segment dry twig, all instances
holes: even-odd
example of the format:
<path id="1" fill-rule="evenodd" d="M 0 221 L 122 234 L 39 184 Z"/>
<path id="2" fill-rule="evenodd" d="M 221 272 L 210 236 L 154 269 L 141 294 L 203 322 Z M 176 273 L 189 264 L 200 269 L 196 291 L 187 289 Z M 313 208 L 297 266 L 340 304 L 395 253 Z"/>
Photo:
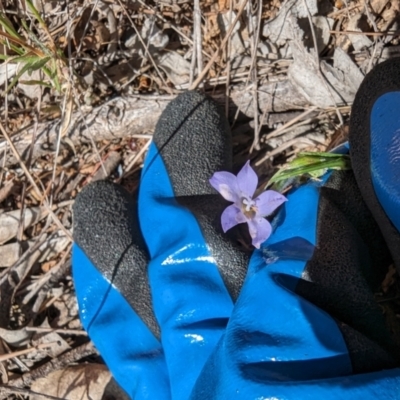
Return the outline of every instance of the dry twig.
<path id="1" fill-rule="evenodd" d="M 36 191 L 38 195 L 42 198 L 46 208 L 49 213 L 58 227 L 62 230 L 71 241 L 73 241 L 72 237 L 70 233 L 62 224 L 56 216 L 52 210 L 50 205 L 47 199 L 42 195 L 40 190 L 32 176 L 30 172 L 27 168 L 25 164 L 22 160 L 18 152 L 11 139 L 0 122 L 0 129 L 2 133 L 6 139 L 15 157 L 18 161 L 26 176 Z"/>
<path id="2" fill-rule="evenodd" d="M 243 1 L 239 9 L 236 17 L 227 32 L 226 35 L 218 49 L 216 50 L 204 69 L 201 72 L 195 81 L 191 86 L 189 90 L 193 90 L 197 88 L 207 74 L 210 69 L 214 63 L 217 59 L 222 49 L 224 49 L 229 38 L 232 33 L 234 28 L 236 24 L 239 20 L 247 4 L 248 0 L 243 0 Z"/>

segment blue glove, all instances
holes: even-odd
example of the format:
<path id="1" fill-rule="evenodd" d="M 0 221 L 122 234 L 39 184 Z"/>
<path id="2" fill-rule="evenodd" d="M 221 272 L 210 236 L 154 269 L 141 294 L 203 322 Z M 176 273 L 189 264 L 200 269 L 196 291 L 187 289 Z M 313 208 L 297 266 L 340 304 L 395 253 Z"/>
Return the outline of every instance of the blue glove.
<path id="1" fill-rule="evenodd" d="M 366 77 L 360 88 L 354 103 L 350 127 L 350 147 L 355 176 L 360 190 L 365 200 L 380 228 L 390 249 L 394 261 L 398 271 L 400 271 L 400 172 L 400 119 L 399 115 L 400 99 L 400 61 L 397 57 L 376 66 L 372 72 Z"/>
<path id="2" fill-rule="evenodd" d="M 227 124 L 213 101 L 192 91 L 180 96 L 169 105 L 161 117 L 142 174 L 138 203 L 120 187 L 106 182 L 98 182 L 87 187 L 79 194 L 74 207 L 74 229 L 73 274 L 82 322 L 118 382 L 130 397 L 136 399 L 273 398 L 282 399 L 333 398 L 398 398 L 400 385 L 399 354 L 372 293 L 391 261 L 391 256 L 377 227 L 359 192 L 352 172 L 337 171 L 326 175 L 321 182 L 311 182 L 291 192 L 274 222 L 274 233 L 259 250 L 245 252 L 232 240 L 238 232 L 233 229 L 230 236 L 223 234 L 220 227 L 220 216 L 226 204 L 212 189 L 207 181 L 215 171 L 229 170 L 231 166 L 231 144 Z M 374 71 L 366 80 L 374 80 Z"/>

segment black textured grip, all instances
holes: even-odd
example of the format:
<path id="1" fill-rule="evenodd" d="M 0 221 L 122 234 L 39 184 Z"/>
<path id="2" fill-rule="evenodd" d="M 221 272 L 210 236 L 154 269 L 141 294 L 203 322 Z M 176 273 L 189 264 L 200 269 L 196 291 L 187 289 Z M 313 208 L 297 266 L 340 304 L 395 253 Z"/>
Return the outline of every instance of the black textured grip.
<path id="1" fill-rule="evenodd" d="M 180 95 L 168 105 L 158 121 L 154 136 L 154 142 L 162 155 L 177 197 L 184 196 L 212 194 L 216 193 L 209 183 L 210 178 L 214 172 L 223 170 L 230 171 L 232 167 L 232 140 L 229 125 L 219 106 L 209 97 L 194 91 L 189 91 Z"/>
<path id="2" fill-rule="evenodd" d="M 243 252 L 235 242 L 235 234 L 227 235 L 222 233 L 220 218 L 223 210 L 229 204 L 209 185 L 209 179 L 215 171 L 230 170 L 232 162 L 232 151 L 231 136 L 228 124 L 222 112 L 213 100 L 196 92 L 187 92 L 170 103 L 160 118 L 154 136 L 154 141 L 163 158 L 179 203 L 193 212 L 197 219 L 210 250 L 216 261 L 225 284 L 232 298 L 236 299 L 244 281 L 251 252 Z M 121 187 L 105 181 L 98 181 L 87 186 L 78 196 L 74 206 L 74 240 L 81 247 L 92 262 L 107 279 L 115 285 L 140 317 L 159 339 L 160 333 L 152 308 L 151 294 L 147 275 L 148 253 L 139 226 L 136 203 L 130 194 Z"/>
<path id="3" fill-rule="evenodd" d="M 138 223 L 136 204 L 130 194 L 122 187 L 106 181 L 97 181 L 84 188 L 75 201 L 73 209 L 74 215 L 74 240 L 81 247 L 92 262 L 107 279 L 115 285 L 156 337 L 160 338 L 160 331 L 153 312 L 150 291 L 147 276 L 148 253 Z"/>
<path id="4" fill-rule="evenodd" d="M 385 93 L 393 91 L 400 91 L 400 58 L 393 58 L 378 65 L 366 76 L 359 89 L 354 102 L 350 122 L 349 143 L 350 141 L 350 151 L 354 173 L 361 192 L 369 208 L 377 221 L 392 255 L 396 268 L 400 273 L 400 235 L 386 214 L 379 202 L 376 196 L 373 188 L 371 176 L 370 127 L 370 116 L 371 110 L 376 100 Z"/>
<path id="5" fill-rule="evenodd" d="M 374 292 L 381 282 L 392 260 L 388 249 L 376 223 L 362 198 L 355 181 L 352 171 L 334 171 L 326 185 L 322 188 L 318 211 L 317 242 L 315 251 L 312 258 L 307 264 L 303 276 L 297 287 L 296 292 L 328 313 L 336 320 L 346 342 L 355 372 L 359 373 L 393 367 L 399 364 L 399 352 L 394 343 L 386 326 L 382 311 L 374 298 Z"/>
<path id="6" fill-rule="evenodd" d="M 232 167 L 232 141 L 229 125 L 220 107 L 210 98 L 193 90 L 182 94 L 169 104 L 159 119 L 154 136 L 154 141 L 161 154 L 173 186 L 177 201 L 183 206 L 191 210 L 196 217 L 209 248 L 217 263 L 220 273 L 233 300 L 238 296 L 246 274 L 251 251 L 244 252 L 235 241 L 242 227 L 233 228 L 227 235 L 223 234 L 220 220 L 222 212 L 230 203 L 226 202 L 210 185 L 209 180 L 216 171 L 230 171 Z"/>

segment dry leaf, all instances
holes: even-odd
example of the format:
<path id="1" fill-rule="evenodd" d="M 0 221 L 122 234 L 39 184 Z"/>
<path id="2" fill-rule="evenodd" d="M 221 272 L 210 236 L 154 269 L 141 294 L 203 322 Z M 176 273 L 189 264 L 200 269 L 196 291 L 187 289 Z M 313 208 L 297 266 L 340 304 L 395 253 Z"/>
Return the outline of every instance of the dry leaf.
<path id="1" fill-rule="evenodd" d="M 37 350 L 42 354 L 38 357 L 43 359 L 48 356 L 52 357 L 50 358 L 55 358 L 66 351 L 70 350 L 72 348 L 68 344 L 58 333 L 54 332 L 50 332 L 45 334 L 41 333 L 35 335 L 35 336 L 32 340 L 32 345 L 35 346 L 42 344 L 49 344 L 49 346 L 43 349 Z M 38 358 L 34 356 L 34 353 L 30 353 L 31 358 Z"/>
<path id="2" fill-rule="evenodd" d="M 216 14 L 212 14 L 207 16 L 206 23 L 206 30 L 204 36 L 204 40 L 207 42 L 211 40 L 213 38 L 220 35 L 221 33 L 218 22 L 218 15 Z"/>
<path id="3" fill-rule="evenodd" d="M 18 87 L 24 94 L 26 96 L 31 99 L 35 99 L 40 97 L 42 90 L 42 86 L 38 84 L 27 84 L 22 82 L 37 81 L 43 81 L 43 75 L 40 70 L 36 70 L 31 72 L 26 72 L 21 76 L 19 80 Z"/>
<path id="4" fill-rule="evenodd" d="M 83 12 L 73 31 L 72 37 L 74 42 L 74 44 L 77 48 L 79 46 L 83 38 L 83 35 L 89 23 L 89 19 L 91 15 L 92 11 L 92 6 L 88 6 Z"/>
<path id="5" fill-rule="evenodd" d="M 190 63 L 177 53 L 173 52 L 169 52 L 158 58 L 159 66 L 161 68 L 165 71 L 169 78 L 175 86 L 179 89 L 179 86 L 189 82 L 190 70 Z"/>
<path id="6" fill-rule="evenodd" d="M 15 237 L 17 234 L 21 216 L 21 210 L 13 210 L 13 211 L 5 213 L 0 214 L 0 245 Z M 38 222 L 43 218 L 47 216 L 48 212 L 45 207 L 34 207 L 25 209 L 23 217 L 23 223 L 24 229 Z"/>
<path id="7" fill-rule="evenodd" d="M 58 397 L 68 400 L 101 400 L 105 389 L 111 378 L 111 374 L 104 365 L 98 364 L 88 364 L 84 365 L 78 365 L 61 370 L 55 371 L 46 376 L 35 381 L 30 389 L 36 392 Z M 30 398 L 34 400 L 42 399 L 34 395 Z"/>
<path id="8" fill-rule="evenodd" d="M 13 265 L 18 259 L 20 255 L 21 246 L 19 243 L 15 242 L 16 243 L 12 243 L 0 246 L 0 267 L 9 267 Z"/>
<path id="9" fill-rule="evenodd" d="M 11 180 L 7 182 L 0 188 L 0 203 L 4 201 L 11 193 L 16 185 L 14 181 L 15 180 Z"/>
<path id="10" fill-rule="evenodd" d="M 360 34 L 347 34 L 355 50 L 359 51 L 369 47 L 373 45 L 373 43 L 367 36 Z M 353 31 L 362 32 L 359 26 L 361 21 L 364 15 L 360 13 L 350 18 L 347 27 L 347 31 Z"/>
<path id="11" fill-rule="evenodd" d="M 16 330 L 9 330 L 1 328 L 0 329 L 0 338 L 6 342 L 8 344 L 16 348 L 18 348 L 22 346 L 25 346 L 29 341 L 33 334 L 33 333 L 28 331 L 24 328 Z"/>
<path id="12" fill-rule="evenodd" d="M 149 18 L 145 20 L 141 31 L 141 35 L 144 42 L 148 47 L 149 52 L 153 55 L 153 54 L 162 50 L 167 46 L 169 42 L 169 38 L 157 25 L 154 20 Z M 126 47 L 132 50 L 134 49 L 137 50 L 137 54 L 141 56 L 145 56 L 145 51 L 141 42 L 137 35 L 131 35 L 124 43 Z"/>
<path id="13" fill-rule="evenodd" d="M 279 13 L 275 18 L 264 25 L 262 32 L 263 36 L 268 37 L 270 41 L 283 45 L 288 40 L 293 39 L 293 27 L 294 25 L 298 26 L 298 22 L 299 18 L 307 18 L 309 14 L 304 6 L 303 1 L 289 0 L 282 5 Z M 309 13 L 313 16 L 317 13 L 318 9 L 317 0 L 307 0 L 307 5 Z"/>
<path id="14" fill-rule="evenodd" d="M 320 63 L 321 74 L 313 52 L 308 52 L 300 40 L 297 40 L 290 43 L 292 49 L 294 60 L 293 64 L 289 67 L 288 74 L 289 79 L 299 92 L 307 99 L 310 104 L 320 107 L 330 107 L 339 104 L 352 102 L 359 85 L 364 77 L 361 73 L 342 49 L 336 47 L 334 55 L 334 63 L 340 67 L 332 66 L 323 60 Z M 348 76 L 350 70 L 352 75 Z"/>
<path id="15" fill-rule="evenodd" d="M 369 2 L 369 6 L 372 8 L 373 12 L 379 15 L 384 9 L 389 2 L 389 0 L 370 0 Z"/>
<path id="16" fill-rule="evenodd" d="M 57 263 L 59 261 L 55 260 L 51 260 L 51 261 L 44 262 L 41 266 L 41 270 L 45 273 L 49 272 Z"/>
<path id="17" fill-rule="evenodd" d="M 245 47 L 242 41 L 240 33 L 240 19 L 235 26 L 232 32 L 230 41 L 231 41 L 230 49 L 231 53 L 231 59 L 233 60 L 237 56 L 241 54 L 245 51 Z M 223 35 L 225 38 L 226 33 L 229 29 L 232 23 L 236 17 L 236 13 L 232 11 L 233 12 L 229 12 L 222 14 L 218 14 L 218 22 Z"/>
<path id="18" fill-rule="evenodd" d="M 20 64 L 12 64 L 4 62 L 0 66 L 0 86 L 4 85 L 6 81 L 9 81 L 16 73 L 18 69 L 19 65 Z"/>
<path id="19" fill-rule="evenodd" d="M 116 169 L 121 162 L 121 155 L 119 152 L 113 151 L 108 154 L 106 159 L 103 163 L 103 168 L 101 165 L 100 167 L 92 179 L 92 182 L 105 179 L 110 176 L 112 172 Z"/>

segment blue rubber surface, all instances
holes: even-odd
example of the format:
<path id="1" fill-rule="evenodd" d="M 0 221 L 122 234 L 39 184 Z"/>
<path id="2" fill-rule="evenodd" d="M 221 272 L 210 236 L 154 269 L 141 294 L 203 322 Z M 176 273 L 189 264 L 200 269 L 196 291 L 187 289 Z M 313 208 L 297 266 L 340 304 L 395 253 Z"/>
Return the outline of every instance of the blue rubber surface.
<path id="1" fill-rule="evenodd" d="M 139 216 L 140 226 L 152 259 L 149 265 L 149 279 L 153 297 L 153 305 L 156 317 L 160 325 L 163 345 L 170 378 L 173 399 L 187 399 L 200 372 L 222 334 L 233 307 L 232 301 L 220 275 L 214 259 L 211 255 L 195 218 L 187 209 L 179 206 L 174 196 L 173 189 L 162 159 L 153 142 L 149 150 L 142 173 L 139 195 Z"/>
<path id="2" fill-rule="evenodd" d="M 139 400 L 161 398 L 166 400 L 170 398 L 169 380 L 162 347 L 117 289 L 102 276 L 78 245 L 74 244 L 72 256 L 73 275 L 79 310 L 80 318 L 85 329 L 117 381 L 130 397 Z"/>
<path id="3" fill-rule="evenodd" d="M 388 92 L 378 98 L 375 102 L 372 109 L 370 118 L 371 134 L 370 132 L 371 148 L 371 177 L 375 193 L 386 214 L 392 222 L 399 232 L 400 230 L 400 124 L 400 92 Z"/>
<path id="4" fill-rule="evenodd" d="M 335 321 L 326 313 L 295 293 L 296 286 L 300 278 L 305 279 L 304 269 L 316 246 L 319 190 L 329 175 L 319 182 L 311 182 L 291 192 L 274 222 L 274 233 L 261 248 L 253 253 L 244 285 L 235 306 L 229 295 L 195 217 L 177 202 L 167 171 L 155 145 L 152 143 L 143 168 L 139 197 L 139 217 L 141 229 L 151 257 L 148 272 L 155 314 L 161 329 L 161 344 L 150 332 L 116 288 L 104 278 L 76 244 L 73 250 L 73 274 L 82 322 L 119 384 L 135 399 L 294 399 L 400 399 L 400 371 L 396 369 L 368 374 L 352 375 L 352 367 L 345 343 Z"/>

